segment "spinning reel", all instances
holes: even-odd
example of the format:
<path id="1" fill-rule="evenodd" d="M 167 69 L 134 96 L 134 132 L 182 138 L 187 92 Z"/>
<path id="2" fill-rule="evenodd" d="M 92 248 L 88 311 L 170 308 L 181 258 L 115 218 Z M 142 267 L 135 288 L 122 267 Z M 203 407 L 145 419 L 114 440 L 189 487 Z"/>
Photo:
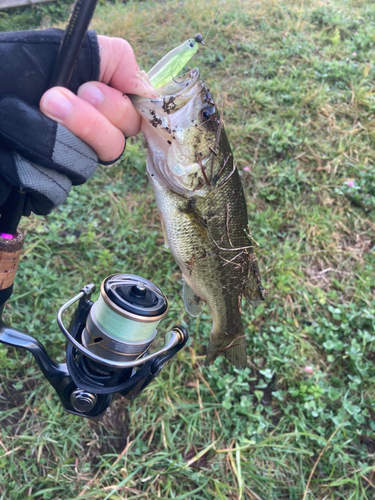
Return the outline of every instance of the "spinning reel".
<path id="1" fill-rule="evenodd" d="M 166 336 L 164 347 L 150 354 L 149 349 L 157 333 L 156 327 L 168 312 L 168 302 L 161 290 L 148 280 L 131 274 L 117 274 L 107 278 L 102 282 L 99 299 L 94 303 L 90 298 L 96 287 L 91 284 L 84 287 L 79 293 L 60 308 L 57 319 L 60 328 L 68 341 L 66 349 L 66 363 L 58 364 L 51 360 L 42 344 L 31 336 L 8 326 L 0 319 L 0 343 L 27 349 L 32 353 L 44 375 L 60 397 L 61 403 L 68 412 L 88 418 L 99 418 L 109 406 L 116 391 L 128 399 L 135 399 L 160 372 L 166 362 L 185 346 L 188 336 L 187 329 L 177 325 Z M 68 330 L 63 321 L 63 313 L 78 302 Z"/>

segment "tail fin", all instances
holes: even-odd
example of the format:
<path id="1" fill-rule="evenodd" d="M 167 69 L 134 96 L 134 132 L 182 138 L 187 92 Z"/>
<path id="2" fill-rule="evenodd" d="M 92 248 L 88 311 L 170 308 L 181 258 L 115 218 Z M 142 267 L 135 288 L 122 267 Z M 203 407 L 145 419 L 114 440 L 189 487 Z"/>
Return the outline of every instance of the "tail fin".
<path id="1" fill-rule="evenodd" d="M 230 342 L 226 341 L 220 345 L 215 345 L 210 341 L 205 361 L 205 366 L 208 366 L 213 363 L 218 356 L 222 355 L 234 366 L 239 369 L 243 369 L 247 366 L 246 347 L 246 342 L 245 338 L 241 336 L 234 339 Z"/>

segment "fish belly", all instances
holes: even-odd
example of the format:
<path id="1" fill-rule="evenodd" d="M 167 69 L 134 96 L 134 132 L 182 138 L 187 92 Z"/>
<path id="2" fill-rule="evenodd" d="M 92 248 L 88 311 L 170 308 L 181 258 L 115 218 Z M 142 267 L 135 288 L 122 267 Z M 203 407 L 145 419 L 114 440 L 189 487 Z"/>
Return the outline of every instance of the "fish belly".
<path id="1" fill-rule="evenodd" d="M 219 199 L 219 204 L 215 207 L 215 193 L 194 200 L 175 193 L 160 184 L 154 177 L 150 177 L 158 208 L 161 215 L 168 245 L 187 283 L 197 296 L 208 305 L 213 321 L 206 361 L 206 365 L 211 364 L 222 353 L 231 363 L 240 368 L 246 367 L 246 347 L 240 311 L 240 305 L 249 270 L 249 260 L 246 250 L 236 250 L 232 243 L 241 241 L 241 246 L 248 247 L 249 243 L 244 236 L 228 239 L 228 206 Z M 245 212 L 240 223 L 242 231 L 247 225 L 246 205 Z"/>

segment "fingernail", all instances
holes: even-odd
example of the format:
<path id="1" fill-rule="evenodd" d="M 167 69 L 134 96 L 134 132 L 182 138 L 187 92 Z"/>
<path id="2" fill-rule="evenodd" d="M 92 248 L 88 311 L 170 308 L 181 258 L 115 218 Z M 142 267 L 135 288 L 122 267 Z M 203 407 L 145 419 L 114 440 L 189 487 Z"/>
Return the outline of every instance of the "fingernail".
<path id="1" fill-rule="evenodd" d="M 58 121 L 62 121 L 69 113 L 73 108 L 72 104 L 69 99 L 58 90 L 52 89 L 44 95 L 42 102 L 43 106 L 42 107 L 43 112 L 52 118 Z"/>
<path id="2" fill-rule="evenodd" d="M 95 84 L 87 83 L 81 86 L 78 90 L 77 95 L 81 98 L 93 105 L 95 107 L 99 106 L 104 99 L 104 94 Z"/>

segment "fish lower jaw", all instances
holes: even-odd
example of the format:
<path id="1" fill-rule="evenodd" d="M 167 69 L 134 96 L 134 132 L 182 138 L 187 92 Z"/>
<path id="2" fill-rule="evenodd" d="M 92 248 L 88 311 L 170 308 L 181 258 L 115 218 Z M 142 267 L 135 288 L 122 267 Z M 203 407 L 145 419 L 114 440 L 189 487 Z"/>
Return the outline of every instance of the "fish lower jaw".
<path id="1" fill-rule="evenodd" d="M 190 198 L 194 196 L 202 197 L 207 194 L 207 190 L 203 189 L 199 189 L 195 190 L 189 187 L 175 175 L 171 175 L 168 173 L 163 173 L 155 169 L 153 169 L 148 172 L 150 177 L 152 181 L 157 181 L 160 185 L 176 194 L 180 195 L 186 198 Z"/>

